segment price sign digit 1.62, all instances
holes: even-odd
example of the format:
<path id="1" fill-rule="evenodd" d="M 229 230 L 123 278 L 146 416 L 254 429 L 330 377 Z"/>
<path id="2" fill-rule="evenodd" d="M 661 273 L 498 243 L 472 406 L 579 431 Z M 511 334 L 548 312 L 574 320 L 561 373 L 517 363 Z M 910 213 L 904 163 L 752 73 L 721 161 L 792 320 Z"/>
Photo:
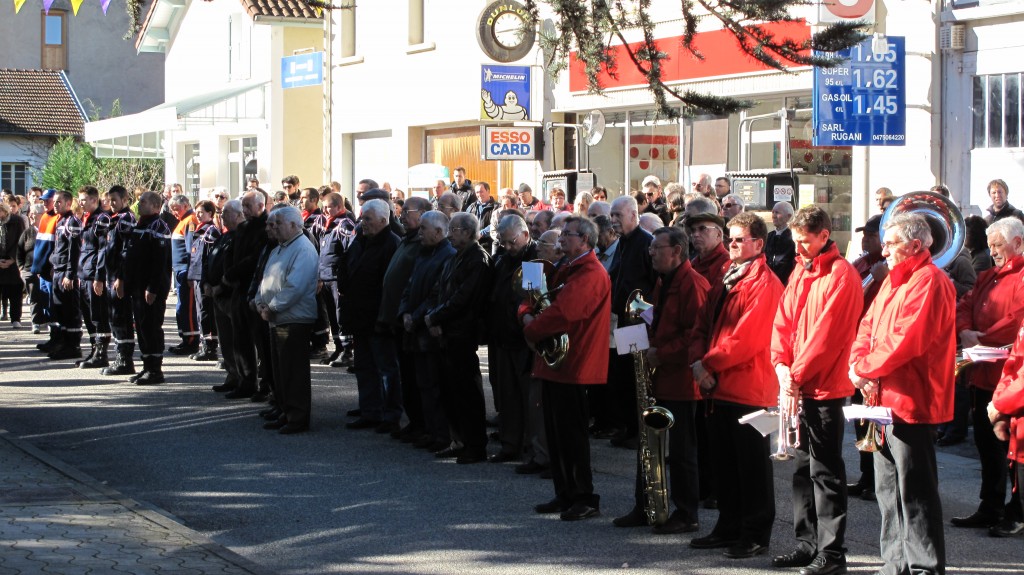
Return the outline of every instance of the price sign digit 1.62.
<path id="1" fill-rule="evenodd" d="M 905 145 L 906 125 L 905 37 L 887 37 L 884 44 L 873 47 L 871 38 L 837 54 L 844 62 L 833 68 L 815 68 L 814 79 L 813 108 L 815 131 L 813 145 L 829 145 L 898 146 Z"/>

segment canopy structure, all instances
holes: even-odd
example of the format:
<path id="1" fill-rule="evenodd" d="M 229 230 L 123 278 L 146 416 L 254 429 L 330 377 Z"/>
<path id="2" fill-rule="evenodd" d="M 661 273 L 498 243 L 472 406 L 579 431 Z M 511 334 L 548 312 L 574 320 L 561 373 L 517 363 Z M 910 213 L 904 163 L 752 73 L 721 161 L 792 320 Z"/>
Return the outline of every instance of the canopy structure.
<path id="1" fill-rule="evenodd" d="M 94 147 L 97 158 L 166 158 L 167 152 L 165 139 L 168 132 L 184 131 L 192 127 L 265 119 L 268 80 L 229 85 L 218 90 L 165 103 L 140 113 L 86 123 L 85 128 L 85 140 Z"/>

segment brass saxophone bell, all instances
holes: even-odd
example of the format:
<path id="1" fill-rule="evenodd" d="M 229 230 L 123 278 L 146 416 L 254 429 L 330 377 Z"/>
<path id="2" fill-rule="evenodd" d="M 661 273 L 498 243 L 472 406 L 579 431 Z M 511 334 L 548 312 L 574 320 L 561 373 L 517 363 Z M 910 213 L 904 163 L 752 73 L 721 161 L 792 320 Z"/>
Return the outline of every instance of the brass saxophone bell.
<path id="1" fill-rule="evenodd" d="M 631 324 L 638 324 L 643 322 L 641 315 L 654 305 L 644 300 L 640 289 L 635 289 L 628 298 L 625 313 L 627 322 Z"/>

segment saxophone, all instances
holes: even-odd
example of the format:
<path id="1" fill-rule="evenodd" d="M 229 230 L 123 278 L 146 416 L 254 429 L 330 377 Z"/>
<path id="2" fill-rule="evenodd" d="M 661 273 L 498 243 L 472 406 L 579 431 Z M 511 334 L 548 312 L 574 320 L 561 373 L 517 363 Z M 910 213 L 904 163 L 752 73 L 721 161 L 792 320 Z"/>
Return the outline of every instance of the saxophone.
<path id="1" fill-rule="evenodd" d="M 674 417 L 671 412 L 663 407 L 655 405 L 650 377 L 650 373 L 644 352 L 633 347 L 630 351 L 633 357 L 637 397 L 639 428 L 638 436 L 639 442 L 638 458 L 643 477 L 646 502 L 645 509 L 648 525 L 663 525 L 669 518 L 669 509 L 666 464 L 668 441 L 667 431 L 674 425 Z M 635 316 L 629 312 L 639 305 L 647 304 L 641 299 L 640 290 L 636 290 L 630 295 L 626 316 L 632 320 Z"/>

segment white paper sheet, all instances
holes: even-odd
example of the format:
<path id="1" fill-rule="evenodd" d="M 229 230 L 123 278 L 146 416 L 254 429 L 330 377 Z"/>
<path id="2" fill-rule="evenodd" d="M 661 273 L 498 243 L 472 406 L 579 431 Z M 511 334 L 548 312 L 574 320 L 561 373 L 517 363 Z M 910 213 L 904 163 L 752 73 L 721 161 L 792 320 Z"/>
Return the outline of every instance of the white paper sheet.
<path id="1" fill-rule="evenodd" d="M 739 423 L 753 426 L 763 436 L 767 436 L 771 433 L 777 431 L 779 426 L 778 419 L 778 414 L 764 409 L 747 414 L 739 419 Z"/>
<path id="2" fill-rule="evenodd" d="M 620 356 L 635 351 L 642 351 L 647 350 L 650 346 L 647 334 L 647 326 L 644 324 L 629 326 L 616 329 L 614 333 L 617 350 Z"/>
<path id="3" fill-rule="evenodd" d="M 538 289 L 546 285 L 543 264 L 539 262 L 522 262 L 523 289 L 527 290 Z"/>
<path id="4" fill-rule="evenodd" d="M 1009 349 L 998 347 L 991 347 L 978 345 L 973 347 L 963 349 L 963 353 L 966 358 L 976 362 L 992 362 L 1007 358 L 1009 353 Z"/>
<path id="5" fill-rule="evenodd" d="M 892 423 L 892 413 L 890 408 L 878 406 L 872 407 L 856 404 L 843 407 L 844 415 L 848 421 L 855 420 L 873 421 L 881 425 L 888 425 Z"/>

